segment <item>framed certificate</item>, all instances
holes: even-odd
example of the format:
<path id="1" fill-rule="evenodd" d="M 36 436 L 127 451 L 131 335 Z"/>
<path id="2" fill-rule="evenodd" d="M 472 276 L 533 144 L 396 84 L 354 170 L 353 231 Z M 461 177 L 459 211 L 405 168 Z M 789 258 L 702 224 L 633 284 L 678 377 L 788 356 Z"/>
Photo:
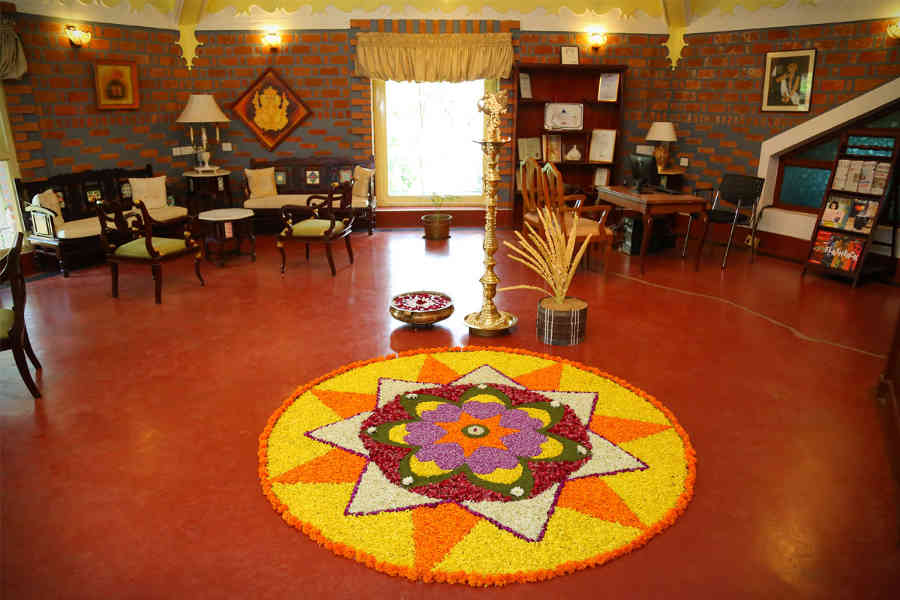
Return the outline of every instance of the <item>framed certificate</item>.
<path id="1" fill-rule="evenodd" d="M 591 135 L 589 155 L 589 162 L 594 163 L 609 163 L 613 161 L 617 131 L 614 129 L 594 129 Z"/>
<path id="2" fill-rule="evenodd" d="M 581 130 L 583 127 L 583 117 L 584 115 L 583 104 L 577 103 L 549 103 L 545 105 L 545 115 L 544 128 L 548 130 L 562 131 L 565 130 Z"/>
<path id="3" fill-rule="evenodd" d="M 579 50 L 578 46 L 561 46 L 561 64 L 579 64 Z"/>
<path id="4" fill-rule="evenodd" d="M 520 97 L 524 99 L 531 99 L 532 97 L 531 81 L 529 73 L 519 73 Z"/>
<path id="5" fill-rule="evenodd" d="M 605 73 L 600 76 L 598 87 L 598 93 L 597 100 L 601 102 L 616 102 L 618 99 L 618 93 L 620 77 L 620 73 Z"/>

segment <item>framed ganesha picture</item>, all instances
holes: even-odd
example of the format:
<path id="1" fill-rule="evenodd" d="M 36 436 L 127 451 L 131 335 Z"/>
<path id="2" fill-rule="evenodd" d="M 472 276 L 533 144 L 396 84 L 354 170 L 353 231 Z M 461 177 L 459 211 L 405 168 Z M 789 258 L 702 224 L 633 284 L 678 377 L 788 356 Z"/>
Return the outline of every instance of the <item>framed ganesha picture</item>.
<path id="1" fill-rule="evenodd" d="M 137 67 L 137 62 L 126 60 L 95 60 L 94 65 L 94 79 L 96 99 L 96 105 L 99 110 L 121 110 L 136 109 L 140 106 Z"/>
<path id="2" fill-rule="evenodd" d="M 248 127 L 267 150 L 272 151 L 311 113 L 300 99 L 273 69 L 269 68 L 233 103 L 231 107 L 238 119 Z"/>

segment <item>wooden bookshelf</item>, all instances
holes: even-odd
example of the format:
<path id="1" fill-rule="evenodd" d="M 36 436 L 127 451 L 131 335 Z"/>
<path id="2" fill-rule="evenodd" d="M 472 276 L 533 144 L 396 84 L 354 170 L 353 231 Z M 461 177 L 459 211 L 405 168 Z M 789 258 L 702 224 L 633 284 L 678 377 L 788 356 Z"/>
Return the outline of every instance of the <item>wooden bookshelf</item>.
<path id="1" fill-rule="evenodd" d="M 519 155 L 520 139 L 537 138 L 541 150 L 540 163 L 547 161 L 543 139 L 550 143 L 550 136 L 559 136 L 561 143 L 561 159 L 553 161 L 562 174 L 565 183 L 589 192 L 593 187 L 595 168 L 609 168 L 609 185 L 614 185 L 615 168 L 625 146 L 623 135 L 624 98 L 627 66 L 594 64 L 567 65 L 538 63 L 515 63 L 513 74 L 516 90 L 513 114 L 514 126 L 512 149 L 514 171 L 518 171 L 519 166 L 525 157 Z M 550 103 L 580 104 L 583 108 L 583 119 L 580 129 L 557 130 L 545 128 L 545 111 Z M 591 138 L 593 130 L 613 130 L 617 132 L 611 160 L 590 161 Z M 606 82 L 618 74 L 618 87 L 614 100 L 597 100 L 601 82 L 606 75 Z M 510 197 L 515 199 L 516 223 L 521 220 L 521 198 L 516 185 L 517 178 L 513 176 L 510 188 Z M 527 75 L 530 84 L 531 98 L 522 96 L 521 74 Z M 578 160 L 566 160 L 567 151 L 576 145 L 581 155 Z"/>
<path id="2" fill-rule="evenodd" d="M 896 265 L 895 254 L 896 225 L 893 219 L 890 223 L 890 242 L 875 240 L 879 225 L 883 221 L 894 185 L 895 169 L 900 151 L 900 133 L 894 130 L 856 129 L 848 131 L 843 135 L 839 151 L 833 163 L 826 194 L 813 231 L 808 257 L 803 269 L 803 275 L 808 269 L 850 279 L 855 288 L 862 276 L 874 273 L 893 273 Z M 887 255 L 871 251 L 874 246 L 882 246 L 888 251 Z M 865 141 L 877 140 L 879 144 L 870 144 Z"/>

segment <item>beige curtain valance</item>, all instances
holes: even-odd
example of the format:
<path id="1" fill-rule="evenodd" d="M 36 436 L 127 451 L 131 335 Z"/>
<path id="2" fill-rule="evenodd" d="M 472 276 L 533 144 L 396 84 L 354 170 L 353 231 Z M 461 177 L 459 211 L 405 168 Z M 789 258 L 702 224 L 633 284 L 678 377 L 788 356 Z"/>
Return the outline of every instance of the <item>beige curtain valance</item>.
<path id="1" fill-rule="evenodd" d="M 358 33 L 357 42 L 356 75 L 372 79 L 425 82 L 445 81 L 455 82 L 509 77 L 514 57 L 511 33 L 461 33 L 433 34 L 379 33 Z"/>

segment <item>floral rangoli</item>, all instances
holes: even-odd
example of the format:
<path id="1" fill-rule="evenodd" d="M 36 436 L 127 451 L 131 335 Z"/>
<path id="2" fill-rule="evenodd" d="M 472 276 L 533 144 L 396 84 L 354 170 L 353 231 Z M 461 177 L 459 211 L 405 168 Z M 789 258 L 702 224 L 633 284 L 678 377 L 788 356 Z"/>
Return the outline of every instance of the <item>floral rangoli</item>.
<path id="1" fill-rule="evenodd" d="M 578 363 L 519 350 L 470 348 L 420 350 L 349 365 L 298 389 L 272 417 L 260 438 L 260 475 L 264 492 L 285 520 L 331 550 L 390 574 L 419 580 L 487 585 L 540 580 L 599 564 L 636 548 L 674 522 L 693 494 L 694 454 L 687 435 L 667 409 L 650 396 L 620 380 Z"/>

